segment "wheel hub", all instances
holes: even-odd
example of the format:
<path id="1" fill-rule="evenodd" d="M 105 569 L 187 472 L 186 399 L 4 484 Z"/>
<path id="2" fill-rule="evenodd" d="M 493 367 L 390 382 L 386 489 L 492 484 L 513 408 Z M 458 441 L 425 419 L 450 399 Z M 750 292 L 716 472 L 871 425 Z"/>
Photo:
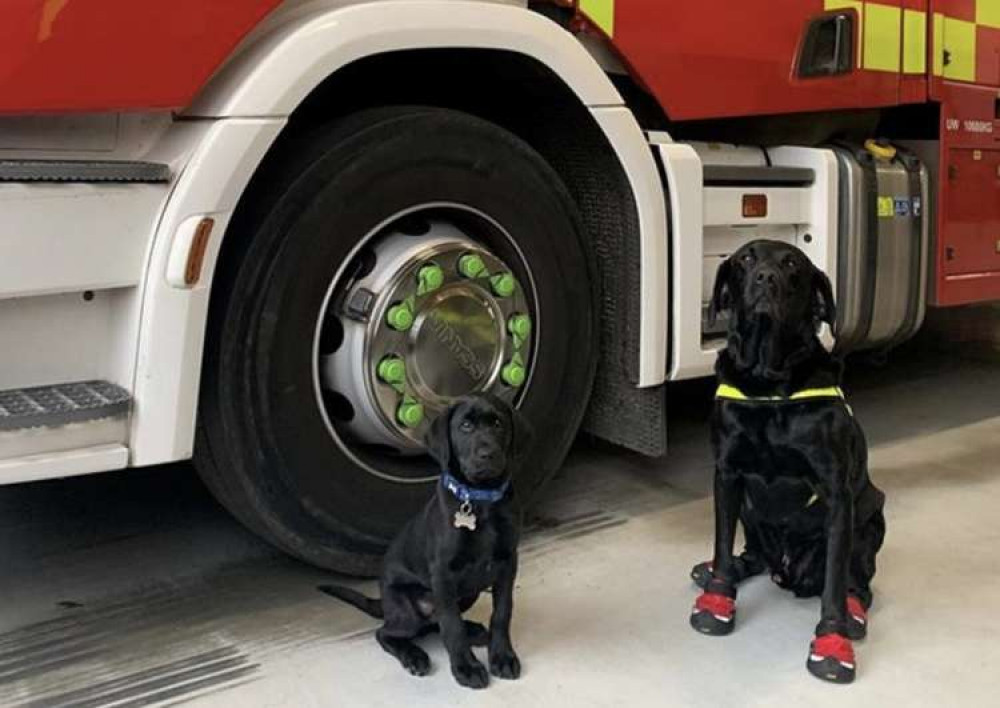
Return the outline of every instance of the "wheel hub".
<path id="1" fill-rule="evenodd" d="M 488 386 L 505 350 L 502 328 L 504 313 L 494 300 L 485 295 L 480 287 L 455 284 L 430 296 L 417 320 L 407 343 L 412 382 L 422 399 L 444 401 L 472 393 Z"/>
<path id="2" fill-rule="evenodd" d="M 487 391 L 512 402 L 527 384 L 534 325 L 525 291 L 506 263 L 449 222 L 431 221 L 416 235 L 396 230 L 379 237 L 370 250 L 374 264 L 364 276 L 336 288 L 333 301 L 342 303 L 343 342 L 335 352 L 320 359 L 321 385 L 347 399 L 351 411 L 338 422 L 359 442 L 387 446 L 411 455 L 423 451 L 423 439 L 430 421 L 457 397 Z"/>

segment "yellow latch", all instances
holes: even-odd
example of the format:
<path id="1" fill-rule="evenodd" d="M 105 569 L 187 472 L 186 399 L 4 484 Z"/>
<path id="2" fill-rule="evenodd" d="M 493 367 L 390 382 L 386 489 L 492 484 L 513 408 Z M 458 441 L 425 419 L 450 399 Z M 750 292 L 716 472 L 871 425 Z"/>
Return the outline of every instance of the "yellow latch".
<path id="1" fill-rule="evenodd" d="M 875 140 L 869 139 L 864 144 L 865 149 L 876 158 L 888 161 L 893 159 L 896 155 L 896 149 L 890 145 L 881 145 L 877 142 Z"/>

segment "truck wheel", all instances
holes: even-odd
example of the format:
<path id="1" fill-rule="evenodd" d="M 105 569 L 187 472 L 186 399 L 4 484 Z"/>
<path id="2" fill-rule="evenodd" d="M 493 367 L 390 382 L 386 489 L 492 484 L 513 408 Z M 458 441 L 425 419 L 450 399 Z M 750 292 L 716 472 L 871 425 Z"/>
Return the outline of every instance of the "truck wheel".
<path id="1" fill-rule="evenodd" d="M 575 205 L 557 174 L 525 142 L 494 125 L 462 113 L 426 107 L 367 110 L 319 131 L 284 151 L 243 200 L 231 227 L 213 284 L 195 460 L 202 476 L 221 502 L 250 528 L 284 550 L 316 565 L 356 575 L 373 574 L 389 541 L 430 496 L 439 471 L 424 451 L 422 439 L 430 421 L 458 396 L 488 390 L 519 406 L 536 430 L 515 483 L 521 500 L 531 500 L 564 459 L 585 410 L 596 366 L 597 344 L 595 278 Z"/>

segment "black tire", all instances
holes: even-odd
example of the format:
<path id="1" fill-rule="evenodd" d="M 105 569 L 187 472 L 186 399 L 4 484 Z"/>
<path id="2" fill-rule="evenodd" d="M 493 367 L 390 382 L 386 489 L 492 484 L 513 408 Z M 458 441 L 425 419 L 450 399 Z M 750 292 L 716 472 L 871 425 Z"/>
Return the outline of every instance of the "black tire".
<path id="1" fill-rule="evenodd" d="M 497 126 L 465 114 L 433 108 L 403 107 L 363 111 L 284 147 L 242 201 L 227 237 L 213 286 L 206 343 L 195 460 L 202 477 L 220 501 L 251 529 L 287 552 L 319 566 L 355 575 L 376 573 L 382 552 L 399 528 L 428 499 L 433 483 L 399 484 L 371 474 L 347 455 L 328 430 L 314 392 L 312 336 L 330 281 L 356 244 L 385 218 L 415 205 L 445 202 L 468 205 L 490 216 L 510 233 L 534 277 L 540 323 L 532 379 L 519 405 L 537 430 L 524 468 L 516 481 L 520 499 L 530 501 L 562 463 L 585 411 L 596 367 L 597 347 L 595 271 L 575 205 L 557 174 L 527 144 Z"/>

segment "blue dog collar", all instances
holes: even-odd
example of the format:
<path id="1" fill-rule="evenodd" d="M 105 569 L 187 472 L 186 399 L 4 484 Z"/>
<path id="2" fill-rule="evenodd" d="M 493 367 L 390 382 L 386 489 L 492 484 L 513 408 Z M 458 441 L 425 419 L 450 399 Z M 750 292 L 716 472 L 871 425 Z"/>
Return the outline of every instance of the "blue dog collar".
<path id="1" fill-rule="evenodd" d="M 510 484 L 509 480 L 505 481 L 501 486 L 495 489 L 486 489 L 471 487 L 460 482 L 448 472 L 441 472 L 441 485 L 458 499 L 463 502 L 471 502 L 469 501 L 492 503 L 499 501 L 505 496 Z"/>

